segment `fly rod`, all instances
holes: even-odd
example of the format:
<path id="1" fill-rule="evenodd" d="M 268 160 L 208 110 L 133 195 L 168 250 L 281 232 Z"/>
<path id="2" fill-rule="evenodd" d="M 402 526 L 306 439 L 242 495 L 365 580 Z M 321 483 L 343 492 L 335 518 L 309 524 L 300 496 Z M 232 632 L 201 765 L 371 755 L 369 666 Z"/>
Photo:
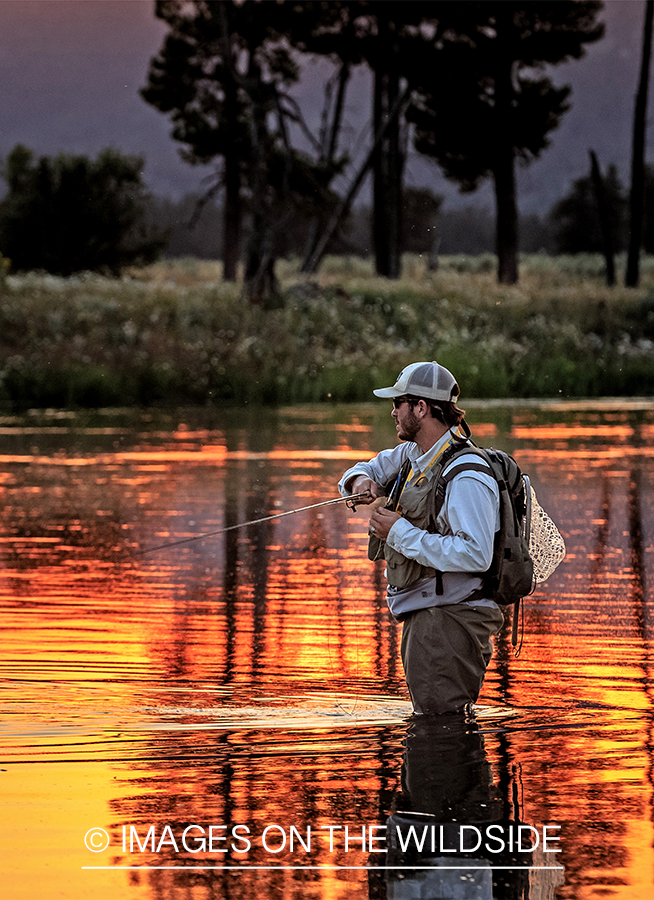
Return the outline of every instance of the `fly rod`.
<path id="1" fill-rule="evenodd" d="M 300 508 L 294 509 L 225 527 L 214 531 L 202 533 L 134 552 L 134 556 L 141 556 L 158 551 L 197 541 L 222 534 L 233 530 L 259 524 L 306 511 L 344 502 L 352 505 L 353 509 L 355 503 L 371 496 L 368 491 L 344 497 L 339 497 Z"/>

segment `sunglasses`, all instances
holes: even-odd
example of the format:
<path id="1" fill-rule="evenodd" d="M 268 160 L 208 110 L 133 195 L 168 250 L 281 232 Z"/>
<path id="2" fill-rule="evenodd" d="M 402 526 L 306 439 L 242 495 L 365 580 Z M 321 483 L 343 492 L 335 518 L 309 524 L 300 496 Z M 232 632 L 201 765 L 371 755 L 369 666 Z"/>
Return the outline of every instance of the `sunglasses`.
<path id="1" fill-rule="evenodd" d="M 417 401 L 407 397 L 402 397 L 398 398 L 393 398 L 392 402 L 393 404 L 393 409 L 399 409 L 403 403 L 415 404 Z"/>

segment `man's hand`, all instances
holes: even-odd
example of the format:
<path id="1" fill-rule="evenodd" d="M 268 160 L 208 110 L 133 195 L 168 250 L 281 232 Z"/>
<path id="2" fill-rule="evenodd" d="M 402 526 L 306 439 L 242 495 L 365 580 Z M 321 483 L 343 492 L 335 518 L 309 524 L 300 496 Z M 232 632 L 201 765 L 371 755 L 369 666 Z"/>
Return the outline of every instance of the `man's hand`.
<path id="1" fill-rule="evenodd" d="M 382 507 L 377 509 L 371 514 L 369 532 L 384 541 L 386 541 L 390 530 L 393 525 L 401 516 L 397 513 Z"/>
<path id="2" fill-rule="evenodd" d="M 374 502 L 377 498 L 379 494 L 379 488 L 377 484 L 365 475 L 360 475 L 351 481 L 348 486 L 349 491 L 353 494 L 367 493 L 370 496 L 361 498 L 356 501 L 357 504 L 368 505 Z"/>

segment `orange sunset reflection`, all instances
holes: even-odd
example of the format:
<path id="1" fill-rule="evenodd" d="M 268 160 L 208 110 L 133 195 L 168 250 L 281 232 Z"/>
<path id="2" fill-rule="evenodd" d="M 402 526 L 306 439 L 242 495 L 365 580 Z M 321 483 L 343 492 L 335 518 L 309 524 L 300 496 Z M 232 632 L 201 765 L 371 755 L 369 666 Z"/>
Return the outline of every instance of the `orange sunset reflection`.
<path id="1" fill-rule="evenodd" d="M 398 798 L 409 707 L 399 656 L 400 630 L 385 610 L 383 568 L 366 560 L 368 513 L 338 504 L 304 510 L 332 497 L 342 469 L 395 441 L 391 419 L 372 410 L 280 411 L 261 422 L 185 419 L 110 427 L 31 424 L 25 435 L 19 422 L 5 430 L 0 476 L 4 515 L 0 532 L 2 619 L 0 665 L 4 679 L 2 781 L 8 818 L 2 836 L 12 897 L 38 898 L 55 883 L 72 897 L 161 898 L 211 896 L 364 897 L 387 890 L 384 873 L 324 867 L 370 865 L 371 849 L 324 840 L 329 828 L 383 825 Z M 555 897 L 647 896 L 652 882 L 652 688 L 654 621 L 651 591 L 654 545 L 652 434 L 654 410 L 613 412 L 609 424 L 597 420 L 602 411 L 518 409 L 496 420 L 481 407 L 470 411 L 473 435 L 511 450 L 532 479 L 540 502 L 560 526 L 569 551 L 565 563 L 525 602 L 524 647 L 515 659 L 505 630 L 500 634 L 480 704 L 518 710 L 519 715 L 497 724 L 481 720 L 486 768 L 508 819 L 560 825 L 564 876 Z M 247 852 L 192 852 L 160 840 L 167 825 L 176 839 L 190 823 L 249 826 L 253 839 Z M 315 835 L 311 849 L 265 850 L 260 834 L 270 824 Z M 215 865 L 322 865 L 313 870 L 125 869 L 126 865 Z M 107 830 L 111 846 L 96 856 L 84 848 L 84 834 L 94 825 Z M 26 874 L 15 851 L 29 836 L 42 863 Z M 155 847 L 122 846 L 123 827 L 143 837 L 154 825 Z M 302 508 L 295 514 L 225 531 L 235 525 Z M 219 534 L 175 546 L 154 548 L 216 530 Z"/>

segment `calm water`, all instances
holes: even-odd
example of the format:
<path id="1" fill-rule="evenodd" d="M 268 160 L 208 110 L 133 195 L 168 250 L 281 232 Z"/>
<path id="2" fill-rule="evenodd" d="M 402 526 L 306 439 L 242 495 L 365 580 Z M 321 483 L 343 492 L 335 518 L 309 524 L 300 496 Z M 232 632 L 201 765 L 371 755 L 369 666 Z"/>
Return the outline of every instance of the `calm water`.
<path id="1" fill-rule="evenodd" d="M 566 538 L 568 559 L 525 605 L 523 653 L 515 659 L 506 633 L 500 634 L 475 723 L 412 722 L 399 657 L 400 631 L 385 612 L 383 572 L 365 559 L 367 513 L 336 504 L 145 554 L 161 544 L 333 498 L 343 468 L 396 441 L 388 408 L 381 406 L 165 413 L 41 414 L 0 420 L 1 594 L 0 668 L 3 895 L 10 900 L 203 900 L 207 898 L 602 898 L 651 899 L 654 873 L 654 748 L 653 743 L 654 581 L 654 403 L 468 406 L 475 438 L 513 452 Z M 461 833 L 455 823 L 467 823 L 466 853 L 453 852 Z"/>

